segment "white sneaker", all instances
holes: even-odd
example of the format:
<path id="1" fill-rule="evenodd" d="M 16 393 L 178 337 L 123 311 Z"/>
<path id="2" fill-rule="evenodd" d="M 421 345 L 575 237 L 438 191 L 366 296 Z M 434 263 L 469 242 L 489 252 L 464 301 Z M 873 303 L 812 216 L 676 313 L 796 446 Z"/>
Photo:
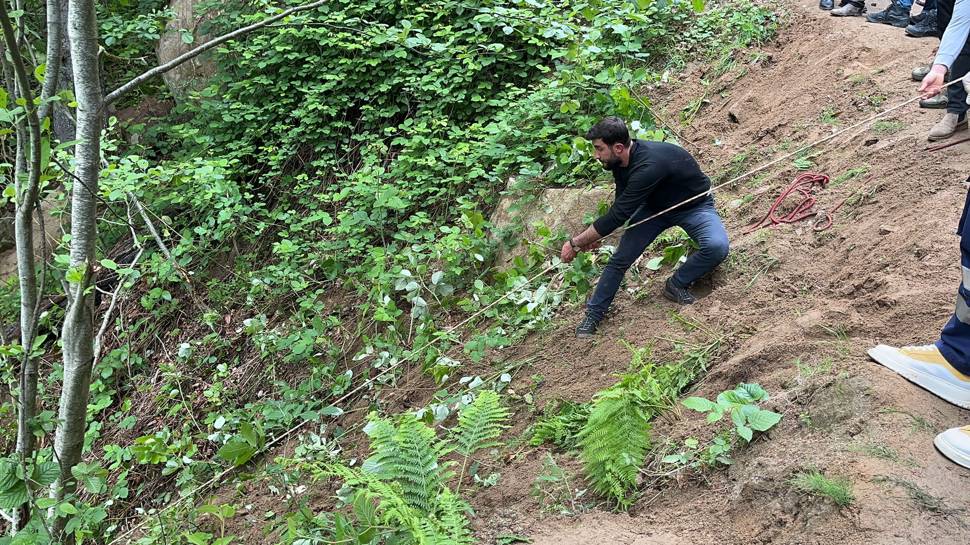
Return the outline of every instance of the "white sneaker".
<path id="1" fill-rule="evenodd" d="M 970 376 L 961 373 L 946 361 L 935 345 L 915 346 L 896 348 L 885 345 L 879 345 L 869 350 L 868 355 L 877 362 L 891 369 L 907 379 L 943 399 L 958 406 L 970 409 Z"/>
<path id="2" fill-rule="evenodd" d="M 952 428 L 937 435 L 933 443 L 941 453 L 950 460 L 966 468 L 970 469 L 970 425 L 959 428 Z"/>

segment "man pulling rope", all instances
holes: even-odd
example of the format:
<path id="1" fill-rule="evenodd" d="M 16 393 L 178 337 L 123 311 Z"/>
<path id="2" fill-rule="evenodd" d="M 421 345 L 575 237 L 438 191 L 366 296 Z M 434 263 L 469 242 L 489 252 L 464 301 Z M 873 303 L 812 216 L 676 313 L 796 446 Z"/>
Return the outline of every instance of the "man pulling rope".
<path id="1" fill-rule="evenodd" d="M 595 157 L 605 169 L 612 172 L 616 185 L 616 198 L 610 209 L 583 232 L 569 239 L 562 247 L 561 259 L 568 264 L 581 251 L 595 248 L 599 240 L 613 232 L 629 221 L 630 225 L 622 235 L 617 249 L 607 264 L 587 305 L 586 315 L 575 331 L 577 337 L 584 338 L 592 336 L 612 303 L 625 273 L 662 231 L 674 226 L 682 227 L 700 247 L 666 282 L 662 292 L 665 297 L 678 304 L 692 304 L 697 300 L 689 290 L 692 283 L 712 270 L 726 258 L 729 248 L 727 233 L 715 208 L 713 196 L 709 194 L 700 199 L 688 200 L 692 197 L 711 192 L 711 181 L 701 170 L 696 160 L 683 148 L 670 143 L 632 140 L 624 121 L 615 117 L 607 117 L 591 128 L 585 137 L 593 143 Z M 657 212 L 667 209 L 667 213 L 658 216 Z"/>

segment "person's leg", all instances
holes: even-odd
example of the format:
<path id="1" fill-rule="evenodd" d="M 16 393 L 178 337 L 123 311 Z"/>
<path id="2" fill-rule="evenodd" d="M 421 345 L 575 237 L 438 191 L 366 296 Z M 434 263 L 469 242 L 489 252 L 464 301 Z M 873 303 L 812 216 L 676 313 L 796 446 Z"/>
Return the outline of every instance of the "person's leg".
<path id="1" fill-rule="evenodd" d="M 938 31 L 941 37 L 952 17 L 953 11 L 955 4 L 955 0 L 937 0 L 936 6 L 937 12 L 937 19 Z"/>
<path id="2" fill-rule="evenodd" d="M 960 239 L 962 280 L 958 288 L 955 312 L 943 329 L 936 346 L 949 364 L 964 375 L 970 375 L 970 222 L 967 222 L 968 207 L 970 207 L 970 191 L 968 193 L 962 216 L 958 228 Z"/>
<path id="3" fill-rule="evenodd" d="M 698 245 L 700 250 L 689 256 L 686 261 L 673 275 L 672 282 L 676 287 L 685 288 L 704 275 L 711 271 L 727 257 L 729 249 L 729 242 L 727 233 L 715 208 L 713 198 L 709 197 L 706 201 L 687 211 L 678 213 L 672 218 L 672 223 L 683 228 Z"/>
<path id="4" fill-rule="evenodd" d="M 941 140 L 947 138 L 959 130 L 967 128 L 966 116 L 967 108 L 967 93 L 961 84 L 957 83 L 947 87 L 947 111 L 943 118 L 929 130 L 928 140 L 932 141 Z M 955 80 L 965 75 L 970 69 L 970 50 L 965 47 L 951 66 L 948 76 L 949 81 Z M 937 0 L 937 18 L 940 35 L 944 32 L 952 17 L 954 5 L 954 0 Z"/>
<path id="5" fill-rule="evenodd" d="M 632 228 L 623 233 L 616 251 L 606 265 L 593 293 L 587 304 L 587 315 L 598 322 L 604 317 L 612 302 L 619 288 L 624 275 L 629 268 L 640 256 L 649 244 L 662 232 L 670 226 L 667 218 L 661 216 Z M 642 208 L 628 221 L 632 224 L 649 216 L 650 212 Z"/>
<path id="6" fill-rule="evenodd" d="M 961 262 L 963 266 L 963 280 L 958 290 L 955 313 L 943 329 L 939 340 L 934 344 L 896 348 L 888 345 L 880 345 L 870 349 L 869 354 L 874 360 L 898 373 L 903 377 L 945 400 L 961 407 L 970 409 L 970 288 L 970 224 L 967 220 L 970 204 L 970 192 L 968 192 L 962 216 L 958 226 L 958 232 L 961 236 Z"/>
<path id="7" fill-rule="evenodd" d="M 967 92 L 961 83 L 955 83 L 947 88 L 948 94 L 948 101 L 947 112 L 956 113 L 962 121 L 968 109 L 967 100 Z M 954 81 L 966 75 L 970 70 L 970 48 L 965 47 L 957 57 L 951 67 L 949 75 L 949 80 Z"/>
<path id="8" fill-rule="evenodd" d="M 869 355 L 876 361 L 946 401 L 970 410 L 970 289 L 970 222 L 966 221 L 970 209 L 970 191 L 968 193 L 957 231 L 960 236 L 962 280 L 958 290 L 955 314 L 944 327 L 939 340 L 935 344 L 897 348 L 885 345 L 879 345 L 869 350 Z M 950 428 L 936 436 L 934 444 L 945 457 L 970 470 L 970 426 Z"/>

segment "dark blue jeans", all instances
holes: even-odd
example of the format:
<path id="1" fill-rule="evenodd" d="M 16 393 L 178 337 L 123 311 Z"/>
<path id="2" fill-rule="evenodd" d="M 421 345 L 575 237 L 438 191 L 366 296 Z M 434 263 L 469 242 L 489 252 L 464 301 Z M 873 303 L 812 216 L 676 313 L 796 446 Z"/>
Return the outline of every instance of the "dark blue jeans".
<path id="1" fill-rule="evenodd" d="M 673 274 L 673 282 L 680 287 L 687 287 L 702 276 L 712 270 L 726 258 L 729 248 L 727 233 L 715 208 L 713 197 L 708 198 L 690 209 L 669 212 L 624 232 L 618 247 L 606 266 L 592 296 L 587 304 L 587 313 L 597 320 L 602 319 L 613 301 L 625 273 L 659 234 L 671 227 L 676 226 L 683 228 L 701 249 L 688 257 L 686 262 Z M 650 216 L 653 212 L 642 207 L 629 219 L 630 225 Z"/>
<path id="2" fill-rule="evenodd" d="M 962 270 L 962 281 L 958 289 L 956 307 L 954 314 L 942 330 L 940 339 L 936 344 L 944 358 L 955 368 L 965 374 L 970 374 L 970 223 L 967 218 L 970 207 L 970 191 L 967 197 L 958 227 L 957 233 L 960 237 L 961 260 Z"/>

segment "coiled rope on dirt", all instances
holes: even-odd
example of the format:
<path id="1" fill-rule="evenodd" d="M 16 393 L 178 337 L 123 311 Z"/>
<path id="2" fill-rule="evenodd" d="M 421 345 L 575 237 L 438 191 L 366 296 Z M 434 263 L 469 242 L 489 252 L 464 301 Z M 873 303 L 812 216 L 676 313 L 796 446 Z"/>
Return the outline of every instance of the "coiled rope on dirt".
<path id="1" fill-rule="evenodd" d="M 798 149 L 733 178 L 637 222 L 618 229 L 611 234 L 620 234 L 691 202 L 704 198 L 719 189 L 738 182 L 815 147 L 830 141 L 847 132 L 868 124 L 886 115 L 924 98 L 921 94 L 856 123 L 810 143 Z M 433 338 L 417 349 L 412 349 L 406 356 L 332 402 L 335 405 L 346 401 L 363 390 L 369 388 L 380 378 L 410 362 L 425 349 L 437 343 L 515 294 L 529 286 L 536 280 L 558 267 L 559 263 L 554 260 L 551 264 L 519 286 L 510 290 L 488 305 Z M 193 497 L 217 484 L 226 476 L 236 471 L 239 467 L 231 467 L 217 474 L 209 480 L 177 499 L 154 514 L 157 519 L 187 499 Z M 253 458 L 266 452 L 305 427 L 312 420 L 305 420 L 269 441 L 253 455 Z M 135 525 L 118 537 L 109 542 L 108 545 L 115 545 L 145 526 L 152 519 L 147 517 L 143 521 Z M 960 82 L 970 75 L 968 74 L 960 78 L 944 84 L 941 90 Z"/>
<path id="2" fill-rule="evenodd" d="M 798 222 L 812 216 L 816 216 L 816 221 L 813 225 L 813 230 L 820 231 L 827 229 L 832 226 L 834 219 L 834 213 L 846 202 L 843 201 L 830 211 L 820 210 L 813 210 L 817 201 L 814 190 L 824 188 L 828 185 L 830 178 L 824 174 L 807 172 L 799 175 L 775 200 L 764 217 L 746 230 L 745 235 L 764 227 L 782 224 L 790 224 Z M 779 215 L 779 211 L 787 199 L 794 194 L 802 195 L 802 199 L 797 205 L 786 213 Z"/>

